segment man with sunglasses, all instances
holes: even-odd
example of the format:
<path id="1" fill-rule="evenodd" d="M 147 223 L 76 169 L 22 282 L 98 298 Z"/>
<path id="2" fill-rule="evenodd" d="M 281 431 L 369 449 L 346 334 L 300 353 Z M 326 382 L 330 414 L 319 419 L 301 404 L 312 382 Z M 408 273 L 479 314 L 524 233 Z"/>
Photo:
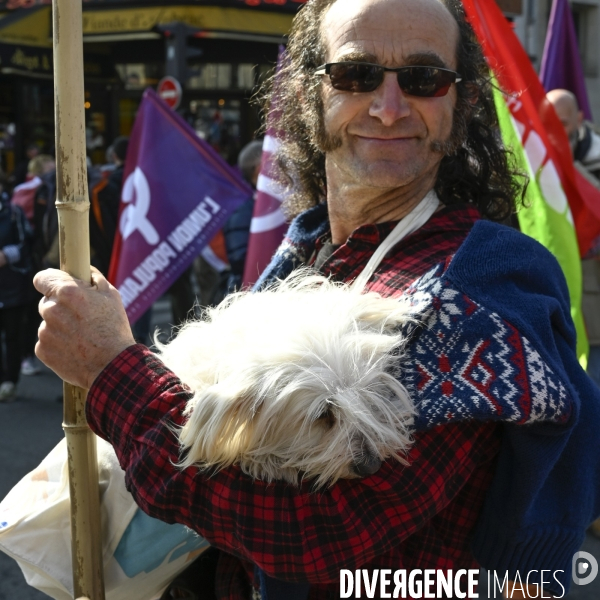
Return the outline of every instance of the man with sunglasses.
<path id="1" fill-rule="evenodd" d="M 191 469 L 178 470 L 179 447 L 173 431 L 190 396 L 180 382 L 146 348 L 134 344 L 117 292 L 97 273 L 92 287 L 53 270 L 37 276 L 36 285 L 44 294 L 38 356 L 65 379 L 91 389 L 86 410 L 91 427 L 114 445 L 139 506 L 157 518 L 188 524 L 221 550 L 216 588 L 220 598 L 247 598 L 259 584 L 264 597 L 315 598 L 339 597 L 341 569 L 439 570 L 458 574 L 482 565 L 512 579 L 529 577 L 527 582 L 559 596 L 569 584 L 572 557 L 583 539 L 585 527 L 600 511 L 597 490 L 589 474 L 598 472 L 600 403 L 597 393 L 577 363 L 566 287 L 557 263 L 542 247 L 517 232 L 493 223 L 511 215 L 523 187 L 500 143 L 487 67 L 458 0 L 309 0 L 295 19 L 288 47 L 288 60 L 274 87 L 281 130 L 287 133 L 277 157 L 291 186 L 286 208 L 295 221 L 258 288 L 306 263 L 338 281 L 355 281 L 382 244 L 388 250 L 365 286 L 386 296 L 409 295 L 419 311 L 402 364 L 402 377 L 418 408 L 408 466 L 361 456 L 363 479 L 342 481 L 315 494 L 309 481 L 299 487 L 253 480 L 234 467 L 208 474 Z M 396 245 L 386 246 L 389 235 L 408 224 Z"/>

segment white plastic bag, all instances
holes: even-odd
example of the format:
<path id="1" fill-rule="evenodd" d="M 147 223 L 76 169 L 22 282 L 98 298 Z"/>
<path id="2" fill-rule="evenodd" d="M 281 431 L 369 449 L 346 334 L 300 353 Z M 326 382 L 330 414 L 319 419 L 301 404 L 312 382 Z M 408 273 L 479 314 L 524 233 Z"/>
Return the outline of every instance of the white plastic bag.
<path id="1" fill-rule="evenodd" d="M 110 444 L 98 438 L 97 450 L 98 456 L 106 600 L 151 600 L 160 596 L 169 583 L 208 547 L 208 542 L 183 525 L 169 525 L 148 516 L 139 509 L 125 487 L 124 473 Z M 34 471 L 25 476 L 9 493 L 0 504 L 0 549 L 16 560 L 23 571 L 27 583 L 57 600 L 73 600 L 70 528 L 70 513 L 66 442 L 64 438 Z"/>

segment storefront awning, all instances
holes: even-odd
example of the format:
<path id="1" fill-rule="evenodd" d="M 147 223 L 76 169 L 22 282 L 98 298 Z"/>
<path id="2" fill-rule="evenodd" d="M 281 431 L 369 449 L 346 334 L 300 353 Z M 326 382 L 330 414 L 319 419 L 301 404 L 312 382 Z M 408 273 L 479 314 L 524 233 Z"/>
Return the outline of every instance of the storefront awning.
<path id="1" fill-rule="evenodd" d="M 213 36 L 240 38 L 280 41 L 289 31 L 294 13 L 270 8 L 280 5 L 268 5 L 270 10 L 256 10 L 240 0 L 228 3 L 232 6 L 224 6 L 225 0 L 210 5 L 206 4 L 179 2 L 175 5 L 157 5 L 151 2 L 129 6 L 123 0 L 106 0 L 102 2 L 92 1 L 84 2 L 83 23 L 84 41 L 100 41 L 160 37 L 156 30 L 157 26 L 177 22 L 183 23 L 206 33 L 208 37 Z M 31 8 L 6 12 L 0 15 L 0 44 L 7 44 L 40 48 L 51 48 L 51 7 L 46 5 L 44 0 L 40 0 L 40 4 Z M 11 7 L 20 0 L 0 0 L 0 7 Z"/>
<path id="2" fill-rule="evenodd" d="M 48 6 L 41 6 L 31 9 L 4 13 L 0 19 L 0 43 L 35 47 L 42 48 L 52 48 L 51 29 L 51 8 Z"/>
<path id="3" fill-rule="evenodd" d="M 287 34 L 291 26 L 293 15 L 284 13 L 256 11 L 248 8 L 232 8 L 216 6 L 175 5 L 177 6 L 147 6 L 135 8 L 125 8 L 102 10 L 86 9 L 83 14 L 83 31 L 84 37 L 112 34 L 130 34 L 138 32 L 151 32 L 159 25 L 180 22 L 203 31 L 216 31 L 281 37 Z"/>
<path id="4" fill-rule="evenodd" d="M 206 5 L 217 4 L 222 7 L 243 7 L 260 10 L 264 9 L 272 12 L 293 13 L 307 0 L 221 0 L 218 3 L 213 0 L 183 0 L 180 4 L 197 5 Z M 83 7 L 98 7 L 135 5 L 139 6 L 166 5 L 166 0 L 83 0 Z M 4 10 L 27 9 L 51 4 L 52 0 L 0 0 L 0 10 Z"/>

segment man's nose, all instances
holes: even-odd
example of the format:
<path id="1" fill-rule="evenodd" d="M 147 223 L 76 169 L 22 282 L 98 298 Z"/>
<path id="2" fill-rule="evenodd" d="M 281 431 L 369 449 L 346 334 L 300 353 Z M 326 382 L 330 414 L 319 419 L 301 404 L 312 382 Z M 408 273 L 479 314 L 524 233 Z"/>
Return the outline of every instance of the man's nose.
<path id="1" fill-rule="evenodd" d="M 386 72 L 382 83 L 374 93 L 374 97 L 369 112 L 370 116 L 377 118 L 386 126 L 390 126 L 400 119 L 407 117 L 410 113 L 410 105 L 405 94 L 399 87 L 398 82 L 397 74 L 393 72 Z"/>

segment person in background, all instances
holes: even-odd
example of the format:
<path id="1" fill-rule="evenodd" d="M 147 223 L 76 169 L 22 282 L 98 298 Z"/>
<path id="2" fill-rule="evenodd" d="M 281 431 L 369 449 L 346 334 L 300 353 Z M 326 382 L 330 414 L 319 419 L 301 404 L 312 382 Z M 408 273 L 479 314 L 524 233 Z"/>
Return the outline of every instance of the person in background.
<path id="1" fill-rule="evenodd" d="M 555 89 L 547 93 L 547 99 L 553 106 L 568 136 L 574 160 L 582 164 L 585 169 L 598 180 L 600 180 L 600 136 L 593 129 L 591 124 L 584 121 L 584 116 L 578 105 L 577 99 L 573 93 L 564 89 Z"/>
<path id="2" fill-rule="evenodd" d="M 27 178 L 29 162 L 41 153 L 40 146 L 36 143 L 32 143 L 26 146 L 25 158 L 18 163 L 12 176 L 11 180 L 12 186 L 17 186 L 25 182 Z"/>
<path id="3" fill-rule="evenodd" d="M 250 229 L 255 201 L 254 195 L 245 202 L 229 217 L 223 229 L 227 254 L 230 266 L 230 272 L 227 287 L 227 293 L 241 289 L 250 234 Z M 263 140 L 254 140 L 243 148 L 238 158 L 238 166 L 245 180 L 256 190 L 257 183 L 261 167 Z"/>
<path id="4" fill-rule="evenodd" d="M 13 190 L 11 201 L 14 206 L 19 206 L 23 211 L 31 227 L 33 236 L 31 243 L 31 255 L 33 274 L 48 266 L 58 266 L 58 260 L 45 262 L 43 258 L 51 246 L 46 241 L 45 228 L 49 221 L 57 221 L 48 210 L 54 210 L 55 192 L 55 159 L 51 155 L 39 154 L 29 161 L 27 180 Z M 41 321 L 37 308 L 41 296 L 31 286 L 29 298 L 23 317 L 22 352 L 21 374 L 27 376 L 36 375 L 40 370 L 36 363 L 34 349 L 37 342 L 37 330 Z M 56 224 L 54 236 L 58 229 Z M 54 248 L 58 251 L 57 243 Z"/>
<path id="5" fill-rule="evenodd" d="M 566 89 L 555 89 L 547 93 L 547 99 L 553 106 L 568 136 L 574 160 L 586 173 L 586 178 L 600 190 L 600 138 L 584 120 L 575 95 Z M 582 261 L 582 308 L 590 349 L 587 367 L 587 372 L 597 385 L 600 386 L 600 240 L 596 240 L 591 251 Z M 595 537 L 600 538 L 600 518 L 591 524 L 589 529 Z"/>
<path id="6" fill-rule="evenodd" d="M 108 273 L 115 236 L 118 226 L 118 219 L 124 170 L 129 138 L 122 136 L 116 138 L 110 147 L 111 151 L 107 153 L 107 157 L 112 161 L 114 168 L 105 169 L 96 177 L 90 181 L 90 237 L 93 257 L 92 264 L 106 276 Z"/>
<path id="7" fill-rule="evenodd" d="M 20 207 L 29 221 L 31 226 L 35 228 L 35 199 L 36 193 L 43 182 L 42 178 L 47 174 L 55 171 L 55 160 L 51 155 L 39 154 L 29 161 L 27 174 L 25 182 L 15 187 L 13 191 L 11 202 L 15 205 Z"/>
<path id="8" fill-rule="evenodd" d="M 9 402 L 15 398 L 21 363 L 21 328 L 31 294 L 32 286 L 31 282 L 32 272 L 30 257 L 30 248 L 32 233 L 28 222 L 22 210 L 10 203 L 8 194 L 0 182 L 0 339 L 4 333 L 4 351 L 0 340 L 0 402 Z"/>
<path id="9" fill-rule="evenodd" d="M 556 89 L 547 93 L 546 98 L 554 108 L 568 136 L 575 163 L 585 170 L 586 178 L 600 189 L 600 138 L 583 119 L 583 114 L 580 110 L 575 95 L 568 90 Z M 600 251 L 599 244 L 595 243 L 592 252 L 582 260 L 583 284 L 582 308 L 590 349 L 587 371 L 596 384 L 600 386 Z"/>

